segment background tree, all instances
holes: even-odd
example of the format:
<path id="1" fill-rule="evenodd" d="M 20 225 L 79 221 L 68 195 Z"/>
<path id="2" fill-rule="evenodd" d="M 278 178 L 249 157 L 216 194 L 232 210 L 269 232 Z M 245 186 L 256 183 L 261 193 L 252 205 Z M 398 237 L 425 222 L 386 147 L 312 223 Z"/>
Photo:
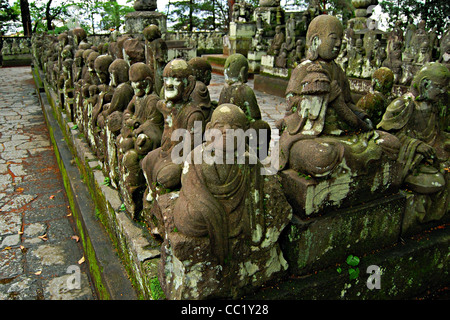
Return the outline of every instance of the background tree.
<path id="1" fill-rule="evenodd" d="M 450 21 L 450 2 L 447 0 L 427 0 L 423 1 L 419 0 L 388 0 L 390 1 L 382 0 L 380 4 L 382 11 L 388 15 L 388 21 L 389 26 L 393 27 L 396 21 L 400 20 L 406 23 L 408 17 L 412 17 L 416 23 L 420 20 L 424 20 L 428 29 L 435 27 L 442 32 L 449 27 Z"/>
<path id="2" fill-rule="evenodd" d="M 20 0 L 20 6 L 22 22 L 24 36 L 31 36 L 32 29 L 31 22 L 31 18 L 29 5 L 28 0 Z"/>
<path id="3" fill-rule="evenodd" d="M 61 29 L 67 29 L 67 27 L 64 27 L 64 22 L 68 17 L 68 13 L 67 9 L 72 3 L 67 0 L 60 1 L 58 4 L 52 0 L 45 1 L 35 1 L 30 3 L 30 11 L 32 19 L 33 29 L 33 33 L 37 32 L 48 31 L 53 31 L 57 32 Z M 56 30 L 57 27 L 54 22 L 57 20 L 62 22 L 60 27 Z"/>
<path id="4" fill-rule="evenodd" d="M 8 28 L 11 23 L 19 20 L 20 12 L 20 7 L 16 2 L 12 7 L 9 3 L 8 0 L 0 0 L 0 34 L 2 34 L 8 30 Z"/>
<path id="5" fill-rule="evenodd" d="M 98 2 L 100 7 L 99 13 L 101 17 L 100 26 L 102 30 L 119 30 L 120 27 L 124 25 L 125 20 L 124 19 L 126 14 L 130 12 L 135 11 L 132 6 L 134 2 L 133 0 L 127 0 L 127 5 L 122 5 L 118 4 L 116 0 L 112 0 L 110 1 Z"/>

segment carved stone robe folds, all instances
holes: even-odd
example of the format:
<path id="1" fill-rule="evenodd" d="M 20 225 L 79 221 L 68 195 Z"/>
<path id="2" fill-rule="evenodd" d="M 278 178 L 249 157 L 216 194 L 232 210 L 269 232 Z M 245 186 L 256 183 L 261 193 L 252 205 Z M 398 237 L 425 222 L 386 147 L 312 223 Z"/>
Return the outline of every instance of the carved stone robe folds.
<path id="1" fill-rule="evenodd" d="M 166 194 L 159 198 L 166 232 L 164 243 L 161 252 L 160 281 L 167 297 L 171 299 L 201 299 L 219 297 L 235 297 L 283 274 L 287 269 L 287 264 L 277 242 L 279 235 L 292 217 L 292 210 L 281 189 L 277 177 L 260 175 L 261 163 L 246 151 L 245 164 L 208 164 L 204 161 L 200 164 L 185 164 L 183 168 L 182 185 L 180 192 Z M 202 143 L 187 157 L 191 160 L 198 155 L 202 156 L 208 146 Z"/>

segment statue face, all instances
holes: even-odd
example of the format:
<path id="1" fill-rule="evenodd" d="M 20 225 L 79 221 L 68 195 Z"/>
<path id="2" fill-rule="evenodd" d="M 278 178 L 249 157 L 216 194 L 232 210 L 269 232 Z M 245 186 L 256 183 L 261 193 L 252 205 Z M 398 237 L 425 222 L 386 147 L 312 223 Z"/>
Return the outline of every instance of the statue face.
<path id="1" fill-rule="evenodd" d="M 322 59 L 330 61 L 338 57 L 341 48 L 342 40 L 342 32 L 339 30 L 327 30 L 319 34 L 318 54 Z"/>
<path id="2" fill-rule="evenodd" d="M 109 76 L 109 72 L 107 72 L 100 70 L 96 70 L 96 73 L 101 83 L 108 83 L 110 79 Z"/>
<path id="3" fill-rule="evenodd" d="M 424 95 L 427 99 L 427 100 L 435 102 L 442 101 L 446 98 L 448 91 L 448 80 L 429 80 L 425 79 L 426 83 L 424 87 Z"/>
<path id="4" fill-rule="evenodd" d="M 134 91 L 134 94 L 139 97 L 141 97 L 148 93 L 150 88 L 150 84 L 148 80 L 146 79 L 142 79 L 144 80 L 133 81 L 132 80 L 131 85 Z"/>
<path id="5" fill-rule="evenodd" d="M 175 77 L 164 77 L 164 82 L 165 100 L 170 101 L 174 101 L 174 102 L 182 99 L 182 95 L 185 88 L 185 86 L 183 80 Z"/>

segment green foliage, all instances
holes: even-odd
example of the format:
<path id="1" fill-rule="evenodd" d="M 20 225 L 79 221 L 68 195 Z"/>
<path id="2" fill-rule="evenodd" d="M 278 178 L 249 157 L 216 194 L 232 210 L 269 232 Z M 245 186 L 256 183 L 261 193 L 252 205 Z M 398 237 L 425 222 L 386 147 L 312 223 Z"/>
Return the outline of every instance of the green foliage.
<path id="1" fill-rule="evenodd" d="M 158 279 L 157 277 L 150 279 L 150 289 L 152 297 L 155 300 L 161 300 L 165 299 L 165 295 L 162 289 Z"/>
<path id="2" fill-rule="evenodd" d="M 448 28 L 450 21 L 450 2 L 447 0 L 429 0 L 425 1 L 417 0 L 398 0 L 394 1 L 388 0 L 384 0 L 379 3 L 383 12 L 388 14 L 388 21 L 389 26 L 393 27 L 397 21 L 402 20 L 406 26 L 407 22 L 407 18 L 411 18 L 414 20 L 424 20 L 426 23 L 426 27 L 430 29 L 435 27 L 441 32 Z"/>
<path id="3" fill-rule="evenodd" d="M 349 266 L 348 269 L 349 279 L 352 280 L 358 278 L 359 276 L 360 271 L 358 267 L 360 260 L 357 256 L 349 255 L 346 260 L 347 265 Z M 343 270 L 343 268 L 339 267 L 335 270 L 340 274 L 341 274 Z"/>
<path id="4" fill-rule="evenodd" d="M 100 25 L 101 30 L 110 30 L 108 31 L 118 30 L 124 23 L 124 19 L 126 14 L 130 12 L 135 11 L 132 6 L 118 4 L 117 1 L 108 1 L 104 2 L 97 2 L 100 7 L 100 14 L 101 18 Z M 127 3 L 130 3 L 134 1 L 128 0 Z"/>
<path id="5" fill-rule="evenodd" d="M 19 21 L 20 13 L 20 6 L 19 1 L 17 1 L 11 6 L 8 1 L 9 0 L 0 0 L 0 32 L 5 32 L 8 28 L 8 24 L 15 21 Z"/>

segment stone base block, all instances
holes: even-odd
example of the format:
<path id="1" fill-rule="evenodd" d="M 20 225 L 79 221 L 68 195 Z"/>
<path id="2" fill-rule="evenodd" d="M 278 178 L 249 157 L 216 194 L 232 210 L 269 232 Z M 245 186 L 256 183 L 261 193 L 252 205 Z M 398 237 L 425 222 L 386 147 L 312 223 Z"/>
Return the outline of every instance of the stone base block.
<path id="1" fill-rule="evenodd" d="M 398 241 L 401 233 L 402 221 L 405 202 L 405 195 L 398 194 L 380 199 L 355 207 L 333 212 L 323 216 L 307 220 L 295 219 L 283 234 L 281 242 L 283 251 L 289 264 L 291 274 L 301 275 L 326 268 L 345 261 L 346 257 L 350 255 L 360 255 L 392 245 Z"/>
<path id="2" fill-rule="evenodd" d="M 126 33 L 135 34 L 142 34 L 143 29 L 149 25 L 154 24 L 158 26 L 160 30 L 163 35 L 167 30 L 166 21 L 166 17 L 164 14 L 154 11 L 135 11 L 128 13 L 125 17 L 125 29 Z"/>

